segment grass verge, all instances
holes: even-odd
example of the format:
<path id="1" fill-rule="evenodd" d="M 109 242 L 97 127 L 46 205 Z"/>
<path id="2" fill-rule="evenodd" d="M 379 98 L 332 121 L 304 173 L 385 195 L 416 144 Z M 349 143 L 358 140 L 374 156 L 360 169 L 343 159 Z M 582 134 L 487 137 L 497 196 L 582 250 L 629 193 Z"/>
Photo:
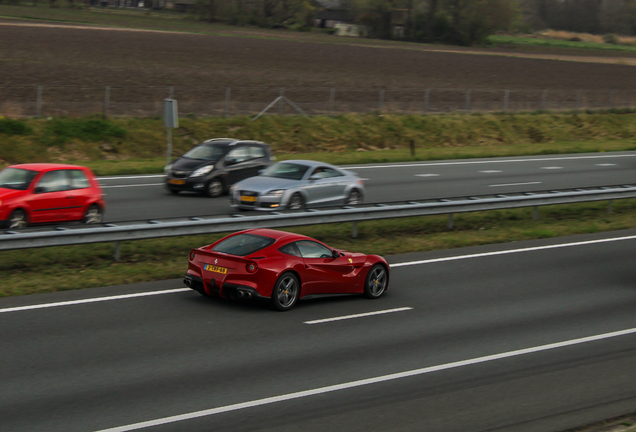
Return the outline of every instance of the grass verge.
<path id="1" fill-rule="evenodd" d="M 589 203 L 544 207 L 540 209 L 538 220 L 532 220 L 532 209 L 503 210 L 454 215 L 454 229 L 447 229 L 447 216 L 435 216 L 373 221 L 358 224 L 358 238 L 351 238 L 351 223 L 291 228 L 286 230 L 307 235 L 325 242 L 333 247 L 383 255 L 388 255 L 544 238 L 626 229 L 636 227 L 636 200 L 615 201 L 613 213 L 607 213 L 607 203 Z M 0 277 L 3 281 L 0 291 L 0 297 L 48 292 L 169 279 L 183 277 L 187 267 L 187 256 L 191 248 L 211 243 L 224 235 L 221 234 L 122 242 L 120 262 L 113 262 L 114 248 L 113 244 L 100 244 L 0 252 Z"/>
<path id="2" fill-rule="evenodd" d="M 636 53 L 636 46 L 632 45 L 623 45 L 594 42 L 574 41 L 529 37 L 505 35 L 493 35 L 489 37 L 490 44 L 514 45 L 560 48 L 571 48 L 591 50 L 611 51 L 615 51 Z"/>

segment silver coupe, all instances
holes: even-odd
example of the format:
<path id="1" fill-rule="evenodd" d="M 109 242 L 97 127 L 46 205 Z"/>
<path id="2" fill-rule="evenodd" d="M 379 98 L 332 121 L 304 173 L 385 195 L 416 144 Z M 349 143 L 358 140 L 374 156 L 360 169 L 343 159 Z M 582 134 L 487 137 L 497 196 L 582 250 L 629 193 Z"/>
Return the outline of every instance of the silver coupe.
<path id="1" fill-rule="evenodd" d="M 354 173 L 323 162 L 303 160 L 290 160 L 276 163 L 263 171 L 260 175 L 243 180 L 235 184 L 230 190 L 230 205 L 234 208 L 245 210 L 253 210 L 270 211 L 286 209 L 294 210 L 323 205 L 354 205 L 362 203 L 364 195 L 364 188 L 363 181 Z"/>

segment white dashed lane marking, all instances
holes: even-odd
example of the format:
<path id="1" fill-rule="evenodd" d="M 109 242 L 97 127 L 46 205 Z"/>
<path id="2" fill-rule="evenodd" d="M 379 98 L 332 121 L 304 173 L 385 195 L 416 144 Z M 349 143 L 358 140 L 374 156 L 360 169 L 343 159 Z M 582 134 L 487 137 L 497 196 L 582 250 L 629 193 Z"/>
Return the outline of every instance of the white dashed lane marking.
<path id="1" fill-rule="evenodd" d="M 358 318 L 371 316 L 390 313 L 399 312 L 410 310 L 414 309 L 410 307 L 401 307 L 403 308 L 398 308 L 366 313 L 358 314 L 336 317 L 324 319 L 308 321 L 304 322 L 304 324 L 316 324 L 337 321 Z"/>
<path id="2" fill-rule="evenodd" d="M 421 177 L 435 177 L 440 175 L 438 174 L 434 174 L 430 173 L 432 174 L 417 174 L 414 176 Z"/>
<path id="3" fill-rule="evenodd" d="M 563 167 L 551 166 L 549 167 L 541 167 L 541 169 L 550 170 L 554 170 L 563 169 Z"/>
<path id="4" fill-rule="evenodd" d="M 542 182 L 537 182 L 539 181 L 535 182 L 529 182 L 515 183 L 503 184 L 499 184 L 489 185 L 489 187 L 498 187 L 515 186 L 524 185 L 539 184 Z"/>
<path id="5" fill-rule="evenodd" d="M 478 171 L 481 173 L 500 173 L 503 171 L 499 170 L 486 170 L 482 171 Z"/>
<path id="6" fill-rule="evenodd" d="M 596 164 L 596 166 L 605 167 L 612 166 L 616 166 L 616 164 L 608 163 L 602 163 L 600 164 Z"/>

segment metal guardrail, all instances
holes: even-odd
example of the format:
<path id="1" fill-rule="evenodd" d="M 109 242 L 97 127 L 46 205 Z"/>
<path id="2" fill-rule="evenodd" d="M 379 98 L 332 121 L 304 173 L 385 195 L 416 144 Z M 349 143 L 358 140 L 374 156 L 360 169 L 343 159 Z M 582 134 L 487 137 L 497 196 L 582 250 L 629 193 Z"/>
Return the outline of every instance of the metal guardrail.
<path id="1" fill-rule="evenodd" d="M 636 185 L 626 185 L 616 187 L 604 187 L 591 190 L 579 189 L 565 192 L 561 191 L 552 191 L 537 193 L 526 193 L 515 196 L 499 195 L 484 197 L 471 197 L 453 200 L 449 199 L 441 199 L 434 202 L 409 202 L 405 204 L 380 204 L 323 210 L 311 209 L 302 212 L 284 213 L 261 213 L 254 215 L 237 214 L 230 217 L 176 221 L 136 223 L 131 225 L 118 225 L 108 224 L 98 227 L 71 229 L 58 228 L 54 231 L 38 232 L 21 232 L 9 231 L 4 235 L 0 235 L 0 251 L 43 247 L 77 245 L 93 243 L 116 242 L 115 260 L 119 259 L 119 242 L 125 241 L 178 236 L 228 232 L 252 228 L 274 228 L 332 223 L 353 222 L 353 237 L 357 232 L 356 222 L 384 219 L 445 214 L 449 214 L 449 227 L 452 227 L 452 214 L 459 213 L 527 207 L 535 207 L 534 217 L 539 206 L 599 201 L 610 201 L 610 208 L 612 200 L 636 198 Z"/>

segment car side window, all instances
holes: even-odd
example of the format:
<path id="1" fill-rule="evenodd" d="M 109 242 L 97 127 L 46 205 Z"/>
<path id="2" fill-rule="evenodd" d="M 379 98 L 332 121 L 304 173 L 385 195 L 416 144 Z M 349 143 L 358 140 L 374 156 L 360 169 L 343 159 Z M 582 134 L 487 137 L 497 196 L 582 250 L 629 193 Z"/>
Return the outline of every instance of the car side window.
<path id="1" fill-rule="evenodd" d="M 244 146 L 238 147 L 231 150 L 226 157 L 226 160 L 230 161 L 234 163 L 238 163 L 243 162 L 251 158 L 250 151 L 249 147 Z"/>
<path id="2" fill-rule="evenodd" d="M 265 152 L 263 148 L 259 146 L 251 146 L 250 148 L 251 158 L 262 158 L 266 156 Z"/>
<path id="3" fill-rule="evenodd" d="M 70 186 L 69 180 L 67 174 L 67 170 L 59 170 L 55 171 L 46 172 L 37 184 L 38 192 L 44 193 L 45 192 L 53 192 L 69 190 Z"/>
<path id="4" fill-rule="evenodd" d="M 296 243 L 290 243 L 278 249 L 282 253 L 298 257 L 302 257 L 298 249 L 295 244 Z"/>
<path id="5" fill-rule="evenodd" d="M 328 248 L 316 242 L 307 240 L 297 241 L 296 244 L 303 258 L 328 258 L 332 257 L 332 251 Z"/>
<path id="6" fill-rule="evenodd" d="M 89 181 L 85 174 L 80 170 L 69 170 L 71 182 L 71 189 L 81 189 L 90 187 Z"/>
<path id="7" fill-rule="evenodd" d="M 342 174 L 338 171 L 334 169 L 325 167 L 324 170 L 324 174 L 325 174 L 324 178 L 328 178 L 341 176 L 344 174 Z"/>

